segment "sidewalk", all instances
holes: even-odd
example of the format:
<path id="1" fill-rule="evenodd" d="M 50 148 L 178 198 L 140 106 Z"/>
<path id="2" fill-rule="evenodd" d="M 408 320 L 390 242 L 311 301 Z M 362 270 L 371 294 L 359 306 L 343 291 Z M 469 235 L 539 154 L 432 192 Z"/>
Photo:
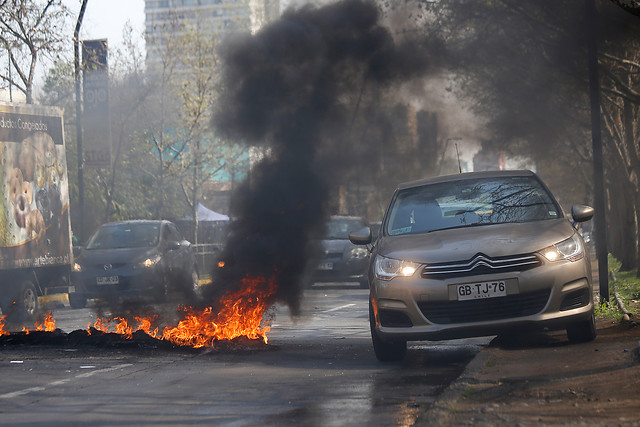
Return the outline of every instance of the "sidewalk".
<path id="1" fill-rule="evenodd" d="M 640 327 L 600 319 L 597 323 L 598 336 L 594 342 L 579 344 L 569 344 L 563 331 L 530 336 L 523 342 L 500 342 L 496 339 L 473 360 L 462 375 L 451 385 L 434 405 L 419 421 L 418 425 L 437 426 L 509 426 L 574 425 L 640 426 Z"/>

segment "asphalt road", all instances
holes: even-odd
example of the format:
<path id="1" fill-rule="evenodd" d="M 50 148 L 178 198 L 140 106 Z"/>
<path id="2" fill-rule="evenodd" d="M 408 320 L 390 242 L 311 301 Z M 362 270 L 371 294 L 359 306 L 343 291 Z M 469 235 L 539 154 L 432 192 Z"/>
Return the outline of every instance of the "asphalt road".
<path id="1" fill-rule="evenodd" d="M 368 291 L 346 286 L 317 286 L 306 291 L 300 317 L 291 319 L 285 307 L 277 307 L 268 346 L 218 350 L 83 347 L 39 345 L 6 345 L 0 349 L 0 423 L 31 425 L 184 425 L 195 424 L 245 426 L 295 425 L 312 426 L 375 425 L 411 425 L 417 422 L 428 422 L 428 409 L 439 395 L 489 339 L 462 340 L 437 343 L 411 343 L 407 357 L 402 363 L 386 364 L 377 361 L 372 350 L 368 328 Z M 61 308 L 53 312 L 57 327 L 66 332 L 84 328 L 96 318 L 91 309 L 76 310 Z"/>

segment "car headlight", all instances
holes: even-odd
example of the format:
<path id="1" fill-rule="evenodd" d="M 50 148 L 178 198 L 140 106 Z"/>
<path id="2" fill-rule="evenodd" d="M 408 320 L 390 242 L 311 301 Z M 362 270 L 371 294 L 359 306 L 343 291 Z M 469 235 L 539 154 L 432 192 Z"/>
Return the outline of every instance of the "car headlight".
<path id="1" fill-rule="evenodd" d="M 409 277 L 413 275 L 420 265 L 420 264 L 408 261 L 389 258 L 377 255 L 374 270 L 377 278 L 383 280 L 390 280 L 396 277 Z"/>
<path id="2" fill-rule="evenodd" d="M 369 254 L 368 250 L 366 248 L 360 247 L 350 248 L 348 255 L 350 259 L 362 259 L 366 258 Z"/>
<path id="3" fill-rule="evenodd" d="M 547 260 L 552 261 L 565 260 L 576 261 L 584 257 L 584 248 L 581 240 L 575 232 L 573 236 L 561 242 L 547 248 L 541 251 L 542 254 Z"/>
<path id="4" fill-rule="evenodd" d="M 161 261 L 161 256 L 159 255 L 155 255 L 145 259 L 141 262 L 135 265 L 135 267 L 140 268 L 149 268 L 154 266 L 159 263 L 160 259 Z"/>
<path id="5" fill-rule="evenodd" d="M 82 270 L 82 266 L 76 262 L 74 262 L 74 264 L 72 266 L 72 271 L 77 272 L 81 272 Z"/>

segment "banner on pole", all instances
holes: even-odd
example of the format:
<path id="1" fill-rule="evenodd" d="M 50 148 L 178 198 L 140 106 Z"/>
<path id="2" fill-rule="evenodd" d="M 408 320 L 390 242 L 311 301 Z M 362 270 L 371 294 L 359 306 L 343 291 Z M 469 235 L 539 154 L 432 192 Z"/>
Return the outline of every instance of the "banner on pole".
<path id="1" fill-rule="evenodd" d="M 95 168 L 106 168 L 111 166 L 111 145 L 109 101 L 108 56 L 107 39 L 82 41 L 83 98 L 83 154 L 85 166 Z"/>

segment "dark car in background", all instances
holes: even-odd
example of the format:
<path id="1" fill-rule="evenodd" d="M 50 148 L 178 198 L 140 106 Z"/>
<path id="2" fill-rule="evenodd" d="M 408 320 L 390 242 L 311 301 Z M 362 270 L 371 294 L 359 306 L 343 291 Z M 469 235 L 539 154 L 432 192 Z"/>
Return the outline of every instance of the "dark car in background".
<path id="1" fill-rule="evenodd" d="M 375 355 L 382 361 L 401 360 L 406 352 L 406 341 L 441 340 L 480 336 L 517 334 L 521 336 L 531 329 L 557 330 L 565 328 L 570 342 L 592 341 L 596 336 L 590 260 L 583 239 L 542 181 L 531 171 L 497 171 L 459 174 L 402 184 L 396 190 L 383 220 L 378 238 L 373 242 L 369 228 L 350 234 L 352 242 L 368 246 L 372 251 L 369 273 L 370 287 L 370 323 Z M 591 207 L 576 204 L 572 209 L 573 222 L 580 223 L 589 220 L 594 213 Z"/>
<path id="2" fill-rule="evenodd" d="M 106 299 L 131 297 L 149 299 L 160 302 L 164 301 L 171 291 L 181 291 L 187 295 L 192 295 L 198 284 L 198 270 L 192 246 L 183 236 L 174 223 L 164 220 L 133 220 L 102 225 L 93 233 L 79 253 L 72 268 L 72 285 L 69 295 L 70 305 L 75 308 L 85 307 L 87 299 Z"/>
<path id="3" fill-rule="evenodd" d="M 357 282 L 362 287 L 368 287 L 367 271 L 369 262 L 369 253 L 366 248 L 354 245 L 349 239 L 349 232 L 360 230 L 368 225 L 363 218 L 353 216 L 331 216 L 326 226 L 326 231 L 321 242 L 321 252 L 320 257 L 308 283 L 312 285 L 317 282 Z"/>

